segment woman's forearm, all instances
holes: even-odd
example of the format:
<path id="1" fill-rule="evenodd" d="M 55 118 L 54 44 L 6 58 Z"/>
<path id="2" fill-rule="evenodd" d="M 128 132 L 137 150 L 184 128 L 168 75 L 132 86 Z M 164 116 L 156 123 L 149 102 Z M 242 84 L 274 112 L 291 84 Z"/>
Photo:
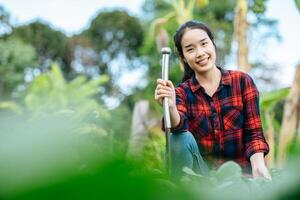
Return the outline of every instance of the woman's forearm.
<path id="1" fill-rule="evenodd" d="M 250 160 L 252 168 L 255 167 L 262 165 L 265 165 L 264 158 L 264 153 L 257 153 L 253 154 L 250 158 Z"/>
<path id="2" fill-rule="evenodd" d="M 176 106 L 174 107 L 170 107 L 170 115 L 171 123 L 171 127 L 174 128 L 178 127 L 178 126 L 180 122 L 180 116 L 178 111 L 176 107 Z"/>

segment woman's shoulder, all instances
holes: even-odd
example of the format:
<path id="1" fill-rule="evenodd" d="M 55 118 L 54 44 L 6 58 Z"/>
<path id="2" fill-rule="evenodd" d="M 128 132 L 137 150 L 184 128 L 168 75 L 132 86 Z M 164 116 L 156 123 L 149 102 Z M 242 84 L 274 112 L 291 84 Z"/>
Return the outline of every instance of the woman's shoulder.
<path id="1" fill-rule="evenodd" d="M 239 84 L 242 91 L 246 88 L 244 87 L 251 88 L 256 88 L 255 82 L 254 81 L 252 77 L 247 73 L 242 71 L 236 70 L 227 70 L 231 77 L 232 83 L 235 84 Z"/>
<path id="2" fill-rule="evenodd" d="M 252 80 L 251 76 L 247 73 L 242 71 L 236 70 L 226 70 L 230 75 L 232 79 L 235 79 L 246 80 L 244 79 L 248 80 Z"/>

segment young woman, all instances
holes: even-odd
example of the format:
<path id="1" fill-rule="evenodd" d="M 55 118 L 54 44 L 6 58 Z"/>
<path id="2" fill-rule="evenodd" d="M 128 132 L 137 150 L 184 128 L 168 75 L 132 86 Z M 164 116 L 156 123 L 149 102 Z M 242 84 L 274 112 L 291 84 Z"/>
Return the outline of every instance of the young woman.
<path id="1" fill-rule="evenodd" d="M 175 176 L 180 177 L 184 166 L 191 168 L 195 171 L 204 175 L 208 174 L 208 168 L 206 164 L 217 167 L 226 161 L 234 161 L 242 167 L 244 173 L 252 173 L 253 177 L 262 177 L 272 179 L 264 162 L 264 155 L 268 154 L 269 148 L 265 140 L 263 133 L 259 110 L 259 93 L 252 79 L 248 74 L 237 71 L 226 70 L 216 66 L 216 47 L 213 35 L 210 29 L 202 23 L 193 20 L 185 23 L 177 30 L 174 36 L 174 40 L 177 53 L 185 69 L 182 83 L 175 88 L 171 81 L 164 81 L 158 78 L 155 93 L 155 100 L 162 104 L 163 97 L 168 97 L 172 127 L 171 144 L 172 165 L 171 176 Z"/>

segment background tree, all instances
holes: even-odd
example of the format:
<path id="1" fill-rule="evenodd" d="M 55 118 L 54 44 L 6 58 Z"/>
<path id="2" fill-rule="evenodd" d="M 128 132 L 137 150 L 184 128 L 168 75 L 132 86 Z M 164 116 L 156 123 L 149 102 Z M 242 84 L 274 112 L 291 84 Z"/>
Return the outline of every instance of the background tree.
<path id="1" fill-rule="evenodd" d="M 10 14 L 4 7 L 0 5 L 0 35 L 6 34 L 6 33 L 10 32 L 12 27 L 10 21 Z"/>
<path id="2" fill-rule="evenodd" d="M 277 76 L 279 66 L 273 63 L 266 62 L 266 52 L 265 47 L 271 40 L 280 42 L 281 38 L 279 34 L 278 26 L 278 21 L 268 17 L 265 14 L 267 10 L 267 6 L 268 0 L 250 0 L 246 2 L 248 6 L 247 21 L 248 25 L 247 38 L 247 42 L 249 45 L 248 49 L 249 51 L 248 57 L 249 67 L 250 65 L 249 71 L 253 76 L 256 80 L 258 86 L 265 91 L 270 91 L 279 88 Z"/>
<path id="3" fill-rule="evenodd" d="M 38 56 L 38 65 L 41 71 L 46 71 L 50 66 L 52 62 L 57 62 L 61 65 L 65 72 L 70 72 L 70 66 L 72 57 L 71 56 L 67 36 L 63 33 L 59 31 L 55 30 L 48 25 L 40 21 L 36 21 L 29 24 L 16 27 L 13 28 L 12 32 L 8 37 L 16 37 L 20 39 L 24 42 L 33 46 L 35 49 Z"/>
<path id="4" fill-rule="evenodd" d="M 289 93 L 286 99 L 281 127 L 280 134 L 278 152 L 278 163 L 280 167 L 284 166 L 287 160 L 287 157 L 289 149 L 292 143 L 299 144 L 300 140 L 297 141 L 300 130 L 300 75 L 300 64 L 298 64 L 293 84 L 289 91 Z"/>
<path id="5" fill-rule="evenodd" d="M 10 97 L 10 94 L 19 84 L 24 83 L 24 73 L 27 68 L 33 68 L 36 64 L 36 54 L 34 48 L 30 45 L 23 42 L 19 39 L 15 38 L 10 38 L 7 40 L 0 40 L 0 97 L 7 96 L 5 97 Z"/>
<path id="6" fill-rule="evenodd" d="M 91 22 L 89 28 L 82 32 L 80 35 L 76 36 L 78 44 L 82 47 L 81 51 L 86 51 L 85 55 L 89 54 L 92 62 L 88 63 L 81 62 L 81 65 L 91 69 L 88 71 L 84 71 L 90 76 L 96 76 L 100 74 L 105 74 L 109 76 L 110 80 L 104 85 L 105 95 L 108 96 L 118 98 L 120 101 L 124 96 L 124 92 L 118 82 L 123 75 L 128 75 L 132 70 L 143 66 L 143 63 L 139 56 L 137 49 L 141 46 L 143 38 L 143 28 L 138 18 L 130 15 L 125 11 L 117 10 L 112 11 L 100 11 L 96 17 Z M 85 43 L 80 45 L 80 41 Z"/>
<path id="7" fill-rule="evenodd" d="M 248 61 L 248 47 L 247 36 L 248 24 L 247 20 L 248 6 L 247 0 L 239 0 L 237 4 L 236 9 L 234 24 L 235 35 L 236 37 L 238 49 L 237 54 L 237 62 L 239 69 L 240 69 L 245 72 L 249 72 L 251 68 L 251 67 Z"/>

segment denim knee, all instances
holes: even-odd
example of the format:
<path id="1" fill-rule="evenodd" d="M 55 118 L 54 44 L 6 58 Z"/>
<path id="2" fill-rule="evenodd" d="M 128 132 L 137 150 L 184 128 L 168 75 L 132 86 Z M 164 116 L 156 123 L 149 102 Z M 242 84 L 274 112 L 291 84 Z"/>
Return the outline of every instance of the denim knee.
<path id="1" fill-rule="evenodd" d="M 179 176 L 183 174 L 181 169 L 185 166 L 190 168 L 203 175 L 207 175 L 209 171 L 209 170 L 199 151 L 199 149 L 195 139 L 192 133 L 188 131 L 183 132 L 174 134 L 171 134 L 170 142 L 173 172 L 178 174 Z"/>
<path id="2" fill-rule="evenodd" d="M 170 139 L 171 146 L 172 150 L 178 150 L 183 148 L 188 149 L 191 151 L 195 148 L 199 148 L 198 147 L 194 137 L 191 132 L 187 131 L 183 131 L 185 132 L 175 133 L 177 134 L 171 134 Z"/>

